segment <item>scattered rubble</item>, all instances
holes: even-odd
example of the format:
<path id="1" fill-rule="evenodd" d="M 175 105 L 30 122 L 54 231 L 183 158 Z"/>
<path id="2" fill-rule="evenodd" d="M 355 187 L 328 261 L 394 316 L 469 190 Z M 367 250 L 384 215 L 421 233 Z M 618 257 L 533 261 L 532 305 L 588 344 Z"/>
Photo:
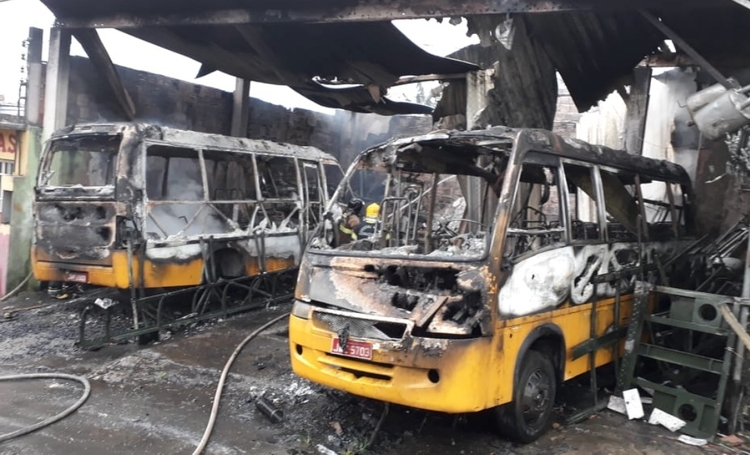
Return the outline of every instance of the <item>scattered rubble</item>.
<path id="1" fill-rule="evenodd" d="M 674 432 L 682 428 L 686 423 L 685 421 L 680 419 L 657 408 L 654 408 L 648 421 L 652 425 L 661 425 L 666 428 L 673 432 Z"/>
<path id="2" fill-rule="evenodd" d="M 76 304 L 55 301 L 56 307 L 31 310 L 0 326 L 0 351 L 0 373 L 22 370 L 62 370 L 87 376 L 93 387 L 91 401 L 65 422 L 0 449 L 42 455 L 80 452 L 84 447 L 93 453 L 128 454 L 136 452 L 161 453 L 185 452 L 194 447 L 202 431 L 221 367 L 233 346 L 251 330 L 277 313 L 259 312 L 240 315 L 221 322 L 201 323 L 186 331 L 176 331 L 171 340 L 139 347 L 134 342 L 93 351 L 76 348 L 73 342 L 77 328 Z M 288 343 L 283 332 L 263 334 L 252 348 L 242 354 L 229 378 L 220 411 L 218 430 L 209 450 L 216 454 L 249 453 L 282 453 L 314 455 L 318 444 L 339 455 L 361 453 L 374 432 L 382 411 L 382 404 L 318 386 L 294 376 L 288 364 Z M 563 426 L 528 447 L 516 447 L 497 437 L 489 417 L 476 414 L 460 420 L 455 428 L 452 416 L 393 406 L 368 454 L 485 453 L 515 455 L 589 453 L 595 450 L 630 455 L 638 455 L 642 452 L 623 445 L 636 434 L 643 444 L 671 454 L 674 442 L 656 436 L 658 429 L 643 429 L 638 422 L 622 422 L 617 415 L 599 417 L 579 425 Z M 14 392 L 13 402 L 35 396 L 37 404 L 19 401 L 33 415 L 45 413 L 39 406 L 70 396 L 60 388 L 41 387 L 47 392 L 31 391 Z M 263 396 L 285 412 L 285 420 L 272 424 L 253 403 Z M 39 294 L 27 294 L 8 304 L 16 308 L 36 304 Z M 8 424 L 8 417 L 0 417 L 0 427 Z M 102 431 L 113 436 L 101 440 Z M 0 388 L 5 397 L 9 390 Z"/>

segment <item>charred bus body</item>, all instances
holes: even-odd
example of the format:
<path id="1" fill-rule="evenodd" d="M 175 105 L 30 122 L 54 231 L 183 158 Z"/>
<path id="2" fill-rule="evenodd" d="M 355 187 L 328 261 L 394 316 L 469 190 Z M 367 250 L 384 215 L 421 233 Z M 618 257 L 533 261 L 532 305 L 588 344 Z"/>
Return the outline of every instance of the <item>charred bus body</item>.
<path id="1" fill-rule="evenodd" d="M 359 395 L 419 408 L 455 414 L 496 408 L 503 432 L 524 443 L 536 439 L 548 426 L 557 384 L 606 364 L 620 355 L 620 342 L 579 354 L 610 331 L 620 332 L 629 321 L 637 274 L 656 269 L 688 245 L 692 234 L 690 177 L 678 165 L 562 138 L 548 131 L 495 128 L 483 131 L 434 133 L 426 136 L 395 140 L 367 151 L 352 165 L 332 200 L 331 212 L 354 196 L 349 182 L 367 172 L 381 209 L 376 235 L 343 244 L 331 244 L 322 226 L 312 238 L 303 256 L 290 323 L 290 351 L 294 371 L 307 379 Z"/>
<path id="2" fill-rule="evenodd" d="M 55 133 L 49 140 L 41 162 L 34 209 L 35 237 L 32 254 L 34 275 L 38 280 L 85 283 L 104 287 L 133 290 L 134 297 L 143 298 L 157 290 L 183 288 L 295 270 L 308 235 L 317 227 L 328 199 L 328 187 L 337 185 L 342 173 L 335 158 L 315 148 L 193 132 L 143 124 L 92 124 L 69 127 Z"/>

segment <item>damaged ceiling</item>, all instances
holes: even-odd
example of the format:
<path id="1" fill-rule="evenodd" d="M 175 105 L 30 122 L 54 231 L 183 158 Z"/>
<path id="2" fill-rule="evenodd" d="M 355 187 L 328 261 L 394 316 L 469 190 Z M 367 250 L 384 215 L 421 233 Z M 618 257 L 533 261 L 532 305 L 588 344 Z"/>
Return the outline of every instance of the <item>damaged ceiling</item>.
<path id="1" fill-rule="evenodd" d="M 56 15 L 60 24 L 67 27 L 112 27 L 202 62 L 201 76 L 217 70 L 246 79 L 288 86 L 323 106 L 383 114 L 430 113 L 428 106 L 395 102 L 384 97 L 387 89 L 404 76 L 455 75 L 476 69 L 473 64 L 435 56 L 416 46 L 388 21 L 395 18 L 469 16 L 470 31 L 487 33 L 488 13 L 521 13 L 530 38 L 544 51 L 567 85 L 580 111 L 586 110 L 615 89 L 627 84 L 633 68 L 648 55 L 658 52 L 664 38 L 636 11 L 637 7 L 647 7 L 697 49 L 714 65 L 750 66 L 750 43 L 742 36 L 750 11 L 730 1 L 613 0 L 608 2 L 588 0 L 513 0 L 458 2 L 450 0 L 373 0 L 369 1 L 335 0 L 311 2 L 296 0 L 223 0 L 211 2 L 164 0 L 42 0 Z"/>
<path id="2" fill-rule="evenodd" d="M 632 74 L 632 70 L 647 55 L 653 53 L 665 38 L 636 12 L 602 13 L 586 12 L 577 13 L 554 13 L 542 15 L 529 15 L 523 18 L 531 36 L 539 42 L 563 79 L 579 110 L 585 111 L 619 86 L 623 85 L 621 79 Z"/>
<path id="3" fill-rule="evenodd" d="M 403 76 L 438 74 L 460 74 L 477 69 L 472 64 L 435 56 L 424 51 L 407 38 L 389 22 L 366 23 L 302 24 L 211 26 L 170 27 L 125 29 L 127 33 L 197 60 L 203 64 L 201 75 L 217 70 L 250 80 L 289 86 L 309 98 L 326 107 L 349 109 L 358 112 L 372 112 L 384 114 L 415 113 L 429 113 L 430 109 L 420 105 L 393 102 L 385 98 L 385 90 Z"/>
<path id="4" fill-rule="evenodd" d="M 581 12 L 526 15 L 524 20 L 528 27 L 530 35 L 539 41 L 565 82 L 579 110 L 585 111 L 619 87 L 631 84 L 632 69 L 647 56 L 658 52 L 666 38 L 659 32 L 637 11 L 614 12 Z M 742 36 L 742 31 L 750 21 L 750 10 L 727 1 L 722 8 L 684 8 L 661 11 L 657 14 L 667 26 L 671 28 L 696 49 L 713 65 L 731 72 L 728 66 L 741 67 L 750 67 L 750 42 Z M 729 55 L 733 56 L 731 65 Z"/>

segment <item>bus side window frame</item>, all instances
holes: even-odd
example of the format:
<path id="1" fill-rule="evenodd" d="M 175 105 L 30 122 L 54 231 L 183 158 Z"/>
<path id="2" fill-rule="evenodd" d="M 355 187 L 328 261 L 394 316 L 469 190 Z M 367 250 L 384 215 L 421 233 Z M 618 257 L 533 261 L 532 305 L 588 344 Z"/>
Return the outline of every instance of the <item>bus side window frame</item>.
<path id="1" fill-rule="evenodd" d="M 513 196 L 510 206 L 510 210 L 508 214 L 508 224 L 506 227 L 506 239 L 503 253 L 503 257 L 508 259 L 513 262 L 521 261 L 540 253 L 559 247 L 563 246 L 568 244 L 568 229 L 569 221 L 566 217 L 567 205 L 561 200 L 562 196 L 562 191 L 560 187 L 564 181 L 560 179 L 561 165 L 560 158 L 554 155 L 533 149 L 529 149 L 520 164 L 518 174 L 514 185 Z M 510 224 L 515 216 L 517 207 L 516 203 L 522 182 L 522 177 L 524 170 L 524 166 L 535 166 L 549 169 L 556 184 L 558 200 L 558 222 L 562 228 L 561 236 L 559 241 L 546 245 L 541 248 L 527 251 L 522 254 L 515 256 L 506 256 L 509 236 L 507 231 L 511 228 Z"/>
<path id="2" fill-rule="evenodd" d="M 633 178 L 633 185 L 634 192 L 633 197 L 638 209 L 638 214 L 641 219 L 640 234 L 642 240 L 648 240 L 648 226 L 645 221 L 645 217 L 643 199 L 641 191 L 641 179 L 639 173 L 620 168 L 611 167 L 604 165 L 596 165 L 597 171 L 599 178 L 599 182 L 601 189 L 601 200 L 603 201 L 604 221 L 606 236 L 606 243 L 614 243 L 616 240 L 610 238 L 610 224 L 607 220 L 608 215 L 607 206 L 607 198 L 604 192 L 604 181 L 601 175 L 602 172 L 606 172 L 615 176 L 622 174 L 630 174 Z M 638 236 L 637 230 L 634 234 Z M 636 226 L 637 228 L 637 219 Z"/>
<path id="3" fill-rule="evenodd" d="M 297 182 L 298 196 L 301 206 L 300 210 L 298 211 L 299 221 L 299 229 L 301 238 L 305 243 L 309 237 L 309 230 L 308 219 L 306 215 L 308 201 L 303 176 L 300 167 L 301 163 L 298 157 L 293 157 Z"/>
<path id="4" fill-rule="evenodd" d="M 657 223 L 650 223 L 647 217 L 646 208 L 646 204 L 651 202 L 643 198 L 642 185 L 646 185 L 650 183 L 663 183 L 667 201 L 660 204 L 667 204 L 666 208 L 669 219 L 672 240 L 679 240 L 685 236 L 692 234 L 688 230 L 688 221 L 686 212 L 689 208 L 686 202 L 684 192 L 685 188 L 683 183 L 658 177 L 649 177 L 651 182 L 643 183 L 640 175 L 638 175 L 638 186 L 639 204 L 641 207 L 641 216 L 643 220 L 643 239 L 650 241 L 653 233 L 654 227 Z M 678 207 L 676 205 L 672 185 L 676 185 L 680 186 L 682 195 L 682 206 Z M 681 227 L 681 220 L 684 220 L 685 226 L 685 232 Z"/>
<path id="5" fill-rule="evenodd" d="M 601 185 L 601 178 L 598 171 L 598 166 L 591 163 L 561 157 L 559 169 L 560 171 L 560 182 L 565 188 L 566 197 L 564 203 L 565 209 L 566 223 L 568 231 L 568 245 L 583 245 L 598 244 L 606 241 L 606 215 L 601 214 L 604 210 L 603 201 L 603 191 Z M 579 195 L 570 193 L 569 185 L 573 183 L 568 181 L 565 171 L 565 165 L 588 169 L 592 184 L 595 196 L 594 198 L 588 197 L 595 202 L 596 206 L 595 214 L 597 218 L 596 223 L 599 228 L 598 238 L 594 239 L 578 239 L 573 237 L 574 232 L 573 227 L 573 212 L 570 206 L 570 195 L 575 196 L 576 206 L 575 215 L 578 219 L 579 207 Z"/>

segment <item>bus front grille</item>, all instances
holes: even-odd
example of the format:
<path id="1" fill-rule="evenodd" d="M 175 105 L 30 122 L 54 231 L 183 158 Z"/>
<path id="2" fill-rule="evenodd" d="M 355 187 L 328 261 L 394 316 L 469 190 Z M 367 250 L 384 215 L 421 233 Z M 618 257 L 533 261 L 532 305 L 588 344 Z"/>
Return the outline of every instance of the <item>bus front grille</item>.
<path id="1" fill-rule="evenodd" d="M 401 340 L 404 336 L 408 327 L 407 323 L 360 318 L 339 314 L 324 312 L 317 310 L 313 312 L 313 319 L 314 325 L 318 328 L 332 332 L 337 334 L 343 331 L 347 331 L 348 335 L 354 338 L 362 338 L 388 341 L 389 340 Z"/>
<path id="2" fill-rule="evenodd" d="M 332 369 L 350 374 L 356 380 L 363 378 L 367 378 L 387 382 L 391 380 L 393 375 L 393 366 L 386 364 L 366 360 L 350 358 L 330 353 L 327 353 L 318 358 L 319 362 Z"/>

